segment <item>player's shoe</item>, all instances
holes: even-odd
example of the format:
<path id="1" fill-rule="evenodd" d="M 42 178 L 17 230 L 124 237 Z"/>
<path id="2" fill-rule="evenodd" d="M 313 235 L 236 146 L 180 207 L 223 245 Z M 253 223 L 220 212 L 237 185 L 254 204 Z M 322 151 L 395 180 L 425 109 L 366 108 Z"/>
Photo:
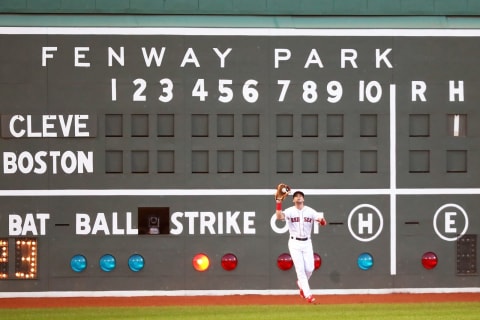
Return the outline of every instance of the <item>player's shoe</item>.
<path id="1" fill-rule="evenodd" d="M 305 299 L 306 298 L 303 291 L 299 285 L 299 284 L 297 280 L 297 285 L 299 289 L 299 293 L 301 297 Z"/>
<path id="2" fill-rule="evenodd" d="M 306 298 L 306 299 L 308 303 L 314 303 L 316 299 L 312 296 L 314 295 L 311 295 Z"/>

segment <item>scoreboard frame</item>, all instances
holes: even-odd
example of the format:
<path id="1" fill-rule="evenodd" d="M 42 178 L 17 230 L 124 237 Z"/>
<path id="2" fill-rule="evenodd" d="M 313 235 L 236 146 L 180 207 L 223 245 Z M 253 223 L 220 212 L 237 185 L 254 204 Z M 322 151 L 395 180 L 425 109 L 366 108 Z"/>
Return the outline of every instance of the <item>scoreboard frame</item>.
<path id="1" fill-rule="evenodd" d="M 405 146 L 405 141 L 399 141 L 398 132 L 406 128 L 399 128 L 398 109 L 398 86 L 405 84 L 393 83 L 380 87 L 371 81 L 362 83 L 359 95 L 365 94 L 363 99 L 371 103 L 376 103 L 379 92 L 383 87 L 383 95 L 388 97 L 384 103 L 388 106 L 387 116 L 388 122 L 388 138 L 384 147 L 388 143 L 388 172 L 385 176 L 388 182 L 386 186 L 361 188 L 314 188 L 312 182 L 308 184 L 306 188 L 299 187 L 313 202 L 315 206 L 321 206 L 322 201 L 329 197 L 335 198 L 352 196 L 358 199 L 365 197 L 372 197 L 389 198 L 380 202 L 387 202 L 388 214 L 383 217 L 378 208 L 360 200 L 353 200 L 352 209 L 340 208 L 344 211 L 342 218 L 332 222 L 344 223 L 347 218 L 351 236 L 362 242 L 368 242 L 374 239 L 363 239 L 360 234 L 355 234 L 355 230 L 361 230 L 361 225 L 352 223 L 352 217 L 359 213 L 358 209 L 370 209 L 374 212 L 379 212 L 380 222 L 377 224 L 381 227 L 375 231 L 377 235 L 382 232 L 389 234 L 381 240 L 388 240 L 387 248 L 383 245 L 377 245 L 389 253 L 389 271 L 385 278 L 398 276 L 398 264 L 404 265 L 398 261 L 398 243 L 400 235 L 398 231 L 401 224 L 398 212 L 398 208 L 406 202 L 412 201 L 419 205 L 420 210 L 433 210 L 435 216 L 427 229 L 434 229 L 436 235 L 446 242 L 455 242 L 468 232 L 478 233 L 478 224 L 469 222 L 469 216 L 474 222 L 478 221 L 478 216 L 470 217 L 462 206 L 452 202 L 448 202 L 436 207 L 437 203 L 442 203 L 439 199 L 445 196 L 451 196 L 467 204 L 470 208 L 476 206 L 476 201 L 470 197 L 480 195 L 480 185 L 469 179 L 466 186 L 462 188 L 462 179 L 451 187 L 443 185 L 441 181 L 442 177 L 435 177 L 436 182 L 426 183 L 419 187 L 409 186 L 407 180 L 402 177 L 398 177 L 398 163 L 403 161 L 397 153 Z M 165 28 L 161 27 L 121 28 L 112 27 L 100 28 L 83 27 L 79 28 L 59 27 L 0 27 L 0 35 L 6 35 L 13 36 L 17 35 L 82 37 L 91 35 L 96 36 L 156 36 L 233 37 L 262 37 L 277 38 L 303 37 L 307 38 L 324 37 L 330 38 L 363 37 L 375 39 L 381 37 L 394 38 L 416 38 L 421 39 L 476 38 L 480 37 L 480 30 L 472 29 L 286 29 L 264 28 Z M 211 198 L 221 197 L 228 199 L 232 198 L 247 199 L 251 197 L 260 197 L 261 204 L 259 208 L 253 209 L 254 213 L 268 210 L 268 200 L 274 192 L 271 187 L 276 180 L 291 178 L 292 175 L 277 172 L 277 175 L 267 175 L 264 181 L 257 180 L 259 188 L 237 188 L 234 181 L 227 182 L 224 187 L 216 188 L 212 186 L 202 188 L 201 184 L 192 185 L 188 183 L 175 187 L 159 188 L 155 183 L 146 188 L 131 188 L 128 183 L 123 188 L 113 185 L 103 188 L 91 188 L 85 187 L 67 188 L 68 183 L 62 182 L 61 189 L 52 184 L 47 188 L 28 188 L 28 177 L 21 177 L 21 183 L 16 183 L 17 188 L 0 190 L 0 197 L 4 199 L 27 199 L 44 198 L 63 201 L 73 198 L 97 199 L 101 198 L 110 199 L 127 197 L 131 199 L 158 197 L 162 199 L 173 197 L 177 199 L 184 197 L 192 202 L 199 197 Z M 97 139 L 104 128 L 96 128 L 94 124 L 100 117 L 96 115 L 89 117 L 80 114 L 76 124 L 82 128 L 76 131 L 79 135 L 70 135 L 74 131 L 57 130 L 65 134 L 60 138 Z M 478 278 L 467 285 L 463 279 L 458 284 L 453 278 L 446 281 L 439 281 L 439 285 L 435 285 L 436 276 L 425 285 L 433 291 L 444 290 L 444 286 L 451 286 L 451 290 L 459 291 L 466 290 L 478 290 L 479 284 Z M 42 222 L 39 229 L 29 223 L 29 230 L 23 230 L 25 225 L 18 228 L 26 233 L 18 235 L 30 237 L 35 229 L 39 238 L 38 245 L 40 252 L 42 238 L 50 237 L 38 230 L 44 229 L 50 217 L 43 216 L 35 218 L 31 212 L 32 216 L 21 216 L 24 224 L 27 217 Z M 461 232 L 453 237 L 448 237 L 439 230 L 439 218 L 447 230 L 454 223 L 451 217 L 456 216 L 457 211 L 463 215 L 464 219 Z M 446 86 L 449 93 L 443 96 L 454 96 L 455 102 L 464 102 L 458 91 L 459 86 L 463 86 L 463 80 Z M 84 47 L 75 52 L 76 62 L 80 68 L 89 67 L 85 54 L 90 51 Z M 278 51 L 273 58 L 275 66 L 295 58 L 287 51 Z M 391 288 L 376 288 L 376 290 L 386 290 L 392 292 L 425 290 L 421 288 L 406 287 L 396 284 L 391 284 Z M 355 284 L 343 283 L 335 287 L 335 281 L 332 281 L 331 288 L 326 290 L 335 290 L 339 292 L 356 290 Z M 4 141 L 17 138 L 10 136 L 4 127 L 13 121 L 9 114 L 2 118 L 2 137 Z M 314 64 L 322 65 L 321 57 L 316 55 L 318 51 L 311 50 L 309 57 L 301 62 L 307 65 Z M 375 61 L 380 64 L 388 65 L 387 50 L 380 50 L 369 62 Z M 11 204 L 7 206 L 1 205 L 2 211 L 0 222 L 6 221 L 5 215 L 15 216 L 17 209 L 12 209 Z M 186 50 L 184 54 L 182 63 L 197 64 L 194 52 Z M 336 57 L 344 62 L 354 64 L 354 51 L 346 51 L 343 55 Z M 49 59 L 54 60 L 54 50 L 44 50 L 42 56 L 42 64 L 47 65 Z M 0 238 L 18 236 L 11 227 L 0 229 Z M 118 97 L 117 81 L 111 81 L 111 101 L 117 101 Z M 219 84 L 219 91 L 225 90 L 218 96 L 226 98 L 230 96 L 230 91 L 226 90 L 228 83 Z M 224 63 L 227 56 L 227 51 L 217 51 L 215 57 L 219 57 L 220 65 Z M 91 174 L 90 166 L 86 165 L 83 172 L 63 172 L 69 174 Z M 414 286 L 415 279 L 408 281 L 409 274 L 400 274 L 398 279 L 407 279 L 406 282 Z M 412 86 L 412 98 L 414 93 L 421 99 L 421 88 Z M 0 291 L 16 291 L 21 289 L 14 284 Z M 419 197 L 434 199 L 432 203 L 422 204 Z M 283 288 L 263 288 L 261 289 L 276 292 L 285 292 Z M 388 286 L 388 281 L 375 279 L 380 286 Z M 88 138 L 82 129 L 91 127 L 91 134 Z M 420 223 L 411 216 L 412 220 L 405 221 L 404 224 Z M 18 177 L 20 172 L 8 172 L 11 177 Z M 42 132 L 54 135 L 53 131 L 43 128 Z M 275 230 L 275 224 L 265 218 L 266 222 Z M 389 231 L 383 231 L 384 219 Z M 242 96 L 247 100 L 252 97 L 247 93 Z M 335 206 L 335 200 L 327 205 L 331 208 Z M 242 83 L 244 90 L 250 88 L 246 83 Z M 453 131 L 459 133 L 458 122 L 453 127 L 458 126 Z M 27 114 L 32 111 L 20 111 L 20 114 Z M 11 218 L 8 222 L 12 225 L 16 221 Z M 371 292 L 372 288 L 362 288 L 358 290 L 367 290 Z M 296 181 L 301 181 L 301 175 L 297 175 Z M 189 220 L 196 224 L 201 220 Z M 160 290 L 164 294 L 169 294 L 167 290 Z M 31 140 L 33 145 L 40 140 Z M 472 153 L 476 152 L 473 148 L 467 152 Z M 448 251 L 443 249 L 437 249 L 443 253 Z M 4 282 L 0 279 L 0 290 Z M 42 122 L 51 124 L 50 119 Z M 23 136 L 18 138 L 29 139 L 27 132 L 27 137 Z M 36 137 L 35 131 L 28 131 Z M 252 290 L 242 288 L 241 292 Z M 39 257 L 38 269 L 42 262 Z M 98 162 L 93 162 L 92 166 L 97 166 Z M 462 115 L 469 112 L 462 110 Z M 82 124 L 82 119 L 89 121 Z M 337 233 L 329 236 L 338 237 Z M 439 248 L 438 243 L 432 247 Z M 205 286 L 201 281 L 199 287 Z M 228 292 L 239 292 L 233 289 Z M 44 281 L 39 277 L 36 281 Z M 20 131 L 10 131 L 17 134 Z M 210 230 L 207 225 L 204 230 Z M 333 90 L 331 96 L 335 98 Z M 247 226 L 244 230 L 251 230 Z M 402 204 L 398 203 L 401 197 Z M 92 214 L 91 219 L 96 219 Z M 434 186 L 438 181 L 438 187 Z M 242 186 L 247 184 L 243 181 Z M 441 216 L 446 213 L 446 217 Z M 356 272 L 351 272 L 351 276 Z M 472 132 L 477 133 L 476 129 Z M 265 108 L 274 108 L 270 106 Z"/>

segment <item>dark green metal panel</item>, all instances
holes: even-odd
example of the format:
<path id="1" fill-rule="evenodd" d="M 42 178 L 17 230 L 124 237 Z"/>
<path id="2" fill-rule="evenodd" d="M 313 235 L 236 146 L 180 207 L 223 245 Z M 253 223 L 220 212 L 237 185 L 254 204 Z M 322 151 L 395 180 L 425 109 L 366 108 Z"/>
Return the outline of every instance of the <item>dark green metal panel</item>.
<path id="1" fill-rule="evenodd" d="M 452 1 L 448 0 L 437 0 L 433 2 L 434 11 L 437 12 L 449 12 L 450 15 L 459 14 L 463 13 L 461 12 L 469 11 L 475 3 L 475 1 L 461 0 Z M 414 5 L 419 3 L 419 1 L 416 1 Z"/>
<path id="2" fill-rule="evenodd" d="M 97 4 L 98 6 L 99 1 L 91 0 L 83 0 L 79 1 L 75 0 L 63 0 L 63 1 L 67 6 L 73 10 L 84 11 L 82 10 L 89 11 L 94 10 Z M 120 0 L 115 2 L 116 3 L 121 3 L 121 1 Z"/>
<path id="3" fill-rule="evenodd" d="M 396 29 L 400 28 L 427 29 L 476 29 L 480 27 L 480 19 L 473 17 L 444 17 L 440 16 L 418 17 L 411 16 L 395 17 L 324 17 L 258 16 L 237 16 L 217 15 L 213 16 L 199 15 L 195 16 L 177 15 L 148 16 L 142 15 L 65 15 L 61 14 L 51 15 L 37 14 L 33 15 L 11 14 L 0 15 L 0 26 L 7 27 L 178 27 L 193 28 L 214 27 L 237 28 L 274 28 L 317 29 L 327 28 L 344 29 Z"/>
<path id="4" fill-rule="evenodd" d="M 130 1 L 128 0 L 98 0 L 96 1 L 95 2 L 95 10 L 99 12 L 105 12 L 103 13 L 114 12 L 124 12 L 125 10 L 129 10 L 130 6 Z M 78 12 L 82 12 L 84 11 L 80 11 Z"/>
<path id="5" fill-rule="evenodd" d="M 54 12 L 58 10 L 58 9 L 62 7 L 62 4 L 60 0 L 40 0 L 36 1 L 27 1 L 27 9 L 32 11 L 30 12 L 42 12 L 40 11 L 47 12 Z"/>
<path id="6" fill-rule="evenodd" d="M 237 15 L 354 15 L 358 16 L 365 15 L 369 16 L 376 15 L 426 15 L 430 16 L 445 15 L 478 15 L 480 11 L 480 5 L 478 0 L 473 1 L 461 0 L 456 1 L 446 0 L 433 0 L 427 1 L 405 0 L 386 1 L 382 0 L 346 0 L 342 1 L 326 0 L 317 1 L 311 0 L 290 1 L 286 0 L 170 0 L 159 1 L 155 0 L 100 0 L 96 1 L 90 0 L 73 1 L 47 0 L 32 1 L 4 0 L 0 2 L 0 12 L 7 13 L 65 13 L 88 14 L 98 13 L 113 14 L 160 14 L 164 15 L 185 14 L 199 15 L 206 14 Z"/>
<path id="7" fill-rule="evenodd" d="M 381 13 L 385 15 L 388 15 L 396 12 L 399 13 L 403 12 L 402 1 L 391 1 L 373 0 L 369 0 L 368 2 L 368 6 L 369 10 L 373 10 L 378 13 Z"/>

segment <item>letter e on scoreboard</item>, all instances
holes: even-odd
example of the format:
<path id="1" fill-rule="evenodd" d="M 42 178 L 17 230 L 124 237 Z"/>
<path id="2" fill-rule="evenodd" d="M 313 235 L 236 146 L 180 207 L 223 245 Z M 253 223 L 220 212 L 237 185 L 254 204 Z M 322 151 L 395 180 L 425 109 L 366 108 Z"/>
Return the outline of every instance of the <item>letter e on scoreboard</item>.
<path id="1" fill-rule="evenodd" d="M 445 204 L 439 208 L 436 212 L 434 216 L 433 222 L 433 226 L 436 233 L 440 238 L 446 241 L 455 241 L 460 238 L 466 233 L 468 229 L 469 221 L 468 216 L 465 210 L 460 206 L 456 204 Z"/>

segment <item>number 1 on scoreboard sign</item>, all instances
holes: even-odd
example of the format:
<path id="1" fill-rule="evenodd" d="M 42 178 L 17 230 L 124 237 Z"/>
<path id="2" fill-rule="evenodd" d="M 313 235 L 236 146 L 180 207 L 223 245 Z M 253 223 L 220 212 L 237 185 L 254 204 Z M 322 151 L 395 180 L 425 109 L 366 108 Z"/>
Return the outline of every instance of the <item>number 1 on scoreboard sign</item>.
<path id="1" fill-rule="evenodd" d="M 117 99 L 116 83 L 116 79 L 114 78 L 112 78 L 111 81 L 111 97 L 112 101 L 116 101 Z"/>

